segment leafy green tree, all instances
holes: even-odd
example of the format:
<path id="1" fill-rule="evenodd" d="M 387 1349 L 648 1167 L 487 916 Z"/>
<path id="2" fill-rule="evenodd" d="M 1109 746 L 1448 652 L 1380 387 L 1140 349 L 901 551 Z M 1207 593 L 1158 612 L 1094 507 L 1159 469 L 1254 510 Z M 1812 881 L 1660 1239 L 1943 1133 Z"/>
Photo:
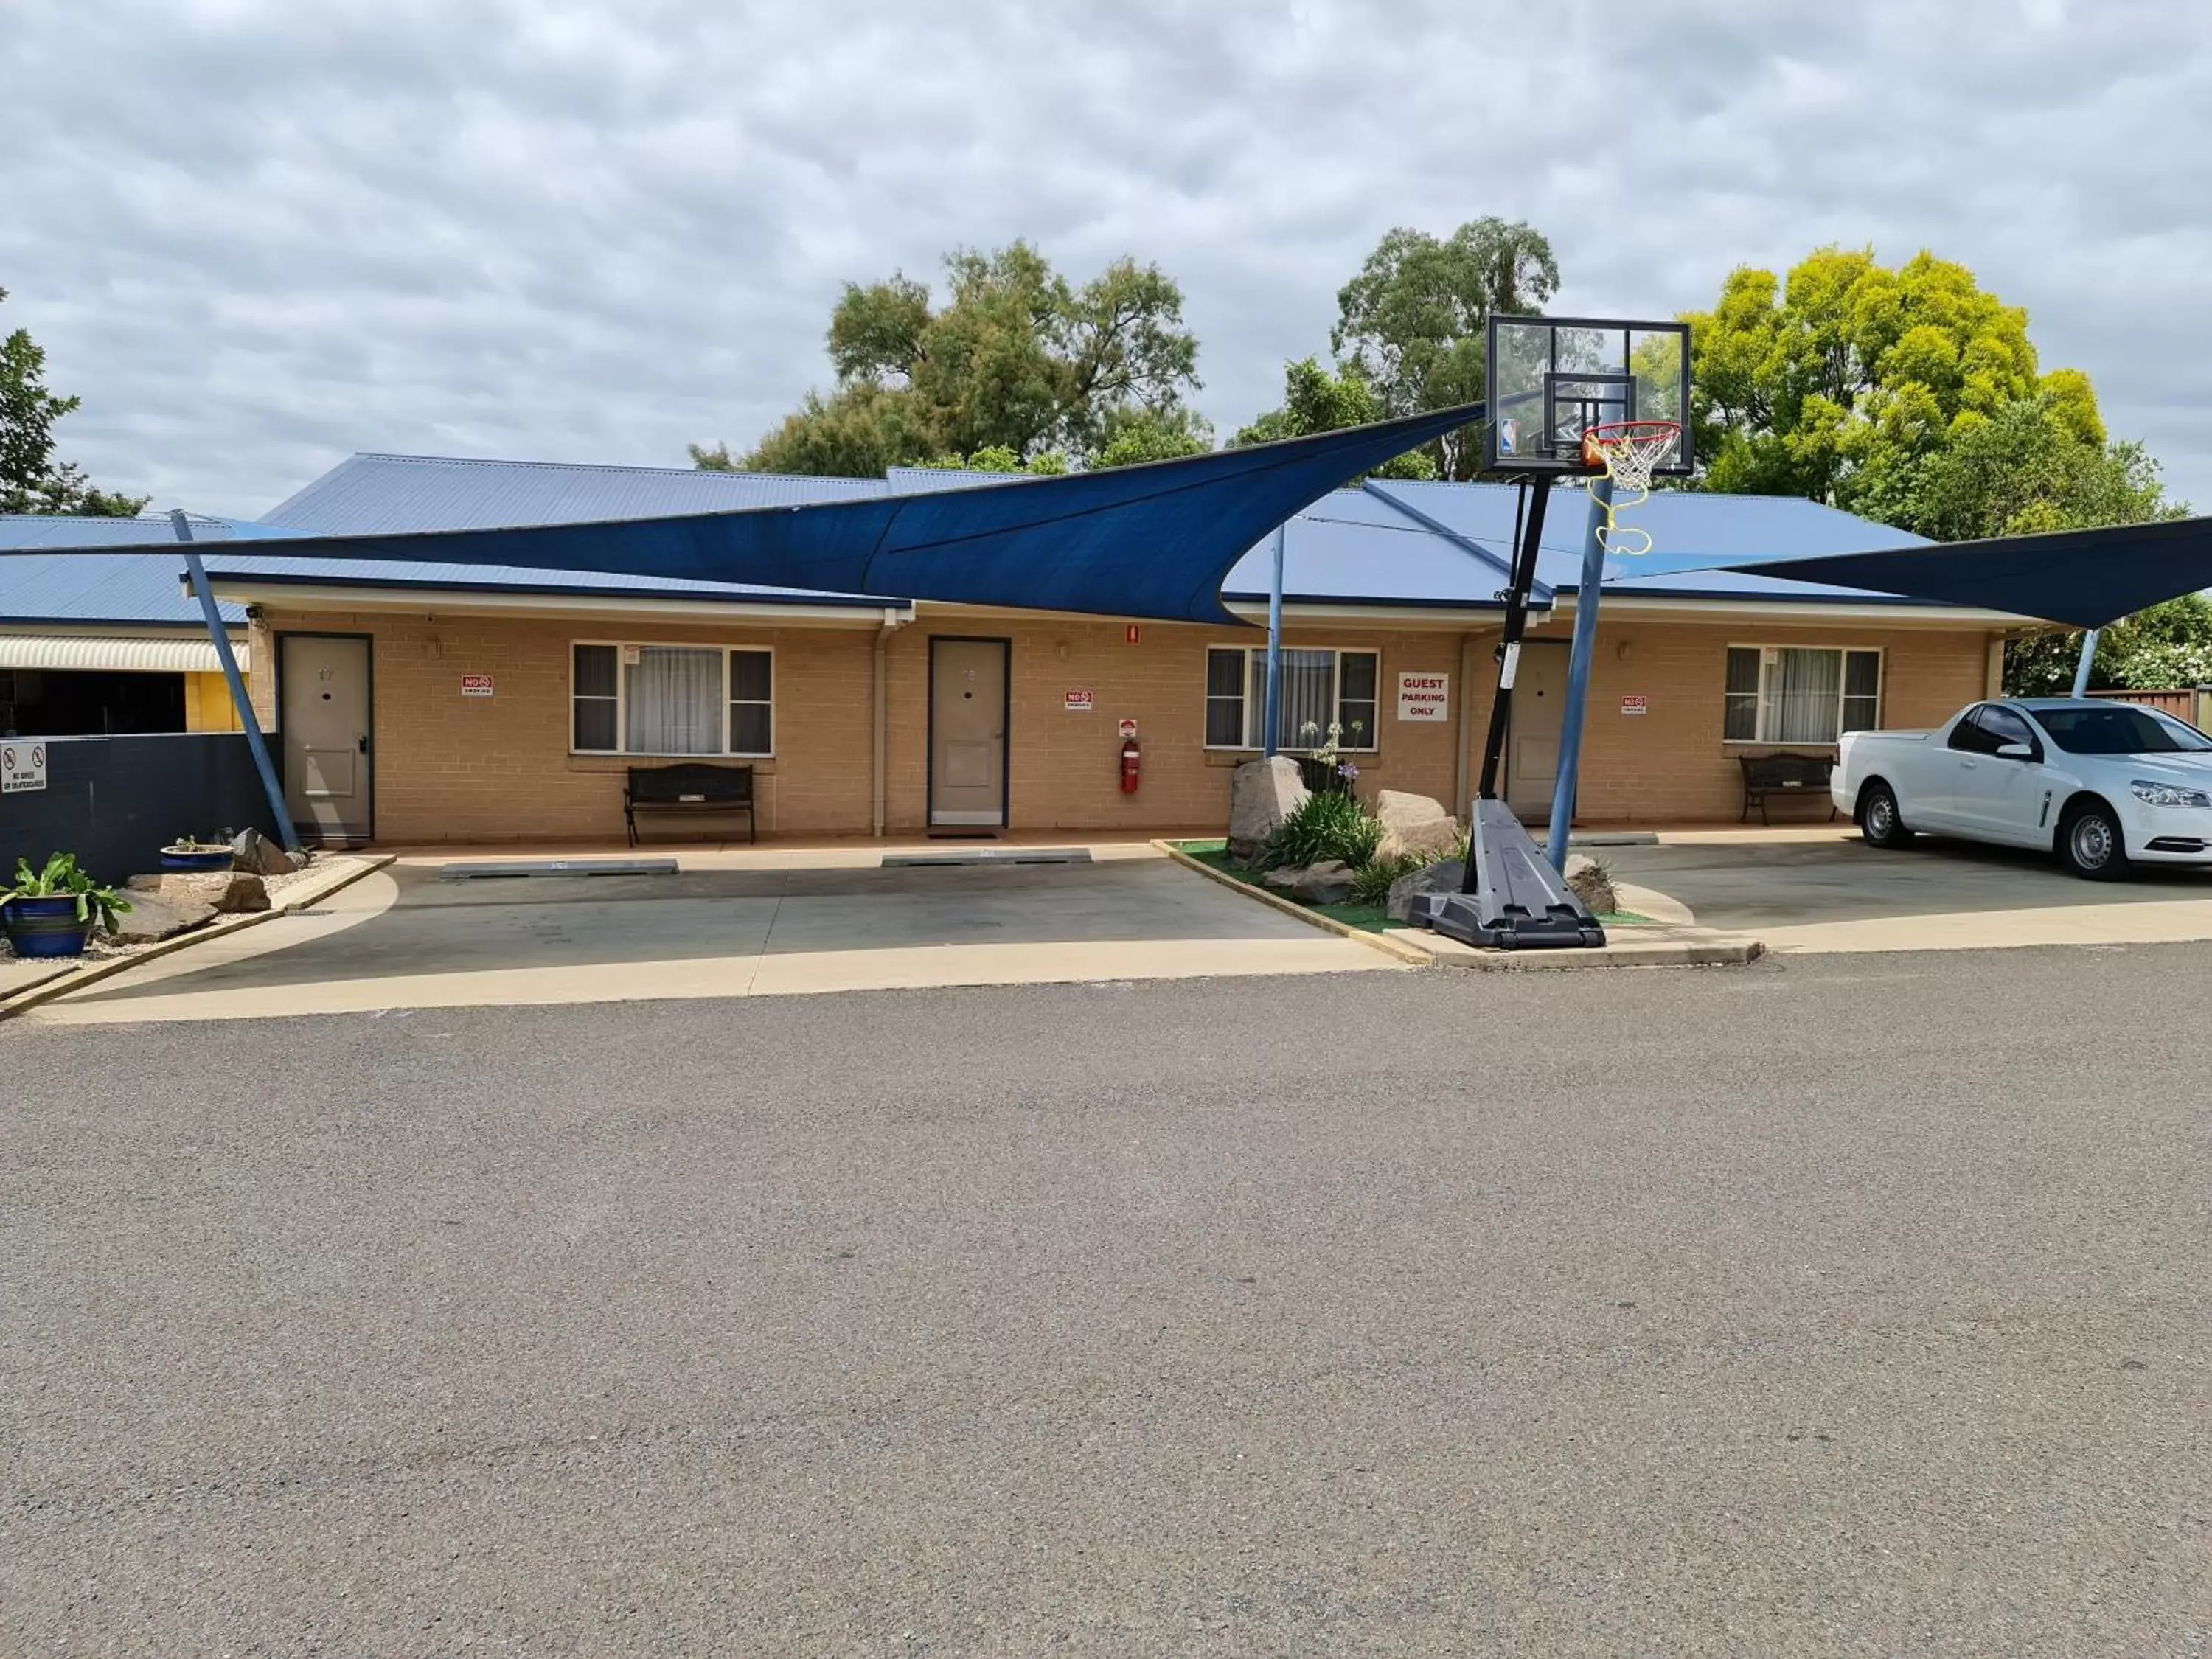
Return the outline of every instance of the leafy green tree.
<path id="1" fill-rule="evenodd" d="M 1966 540 L 2139 522 L 2184 515 L 2186 507 L 2166 501 L 2158 465 L 2139 442 L 2106 443 L 2100 426 L 2085 428 L 2080 418 L 2083 398 L 2060 398 L 2045 390 L 2004 404 L 1986 419 L 1977 416 L 1955 422 L 1950 441 L 1918 467 L 1901 515 L 1917 532 L 1941 541 Z"/>
<path id="2" fill-rule="evenodd" d="M 1445 240 L 1407 227 L 1389 230 L 1339 295 L 1340 318 L 1330 336 L 1340 368 L 1353 374 L 1374 392 L 1381 416 L 1396 416 L 1480 400 L 1484 393 L 1486 323 L 1490 315 L 1539 313 L 1558 289 L 1560 271 L 1547 240 L 1530 225 L 1486 216 L 1464 224 Z M 1437 440 L 1431 450 L 1438 475 L 1458 480 L 1474 477 L 1480 465 L 1480 434 L 1470 427 Z"/>
<path id="3" fill-rule="evenodd" d="M 2193 592 L 2140 611 L 2102 630 L 2092 666 L 2090 689 L 2166 690 L 2212 684 L 2212 598 Z M 2070 692 L 2083 636 L 2079 630 L 2047 629 L 2008 641 L 2004 677 L 2005 691 L 2011 696 L 2063 696 Z"/>
<path id="4" fill-rule="evenodd" d="M 91 485 L 78 465 L 54 459 L 53 423 L 80 407 L 81 398 L 54 394 L 45 382 L 45 352 L 20 328 L 0 341 L 0 513 L 133 516 L 145 506 L 147 499 L 102 492 Z M 8 291 L 0 289 L 0 301 L 5 301 Z"/>
<path id="5" fill-rule="evenodd" d="M 1717 491 L 1804 495 L 1895 524 L 1912 524 L 1922 468 L 1965 431 L 2021 399 L 2041 398 L 2051 418 L 2100 447 L 2106 436 L 2088 378 L 2071 370 L 2041 375 L 2023 311 L 1981 289 L 1969 270 L 1923 252 L 1896 270 L 1876 264 L 1870 252 L 1828 247 L 1816 251 L 1778 283 L 1772 272 L 1743 267 L 1731 273 L 1712 312 L 1692 314 L 1693 428 L 1705 488 Z"/>
<path id="6" fill-rule="evenodd" d="M 1124 455 L 1194 439 L 1200 429 L 1182 399 L 1198 386 L 1195 338 L 1182 326 L 1181 290 L 1156 267 L 1123 258 L 1079 289 L 1024 241 L 990 253 L 959 250 L 945 259 L 950 298 L 937 308 L 926 286 L 900 274 L 872 285 L 848 284 L 832 316 L 827 340 L 837 383 L 827 396 L 811 392 L 800 408 L 740 459 L 722 446 L 692 448 L 696 465 L 843 476 L 877 476 L 888 466 L 1002 447 L 1024 460 L 1055 448 L 1087 465 L 1121 441 Z"/>
<path id="7" fill-rule="evenodd" d="M 1231 438 L 1233 447 L 1267 442 L 1369 423 L 1384 417 L 1379 397 L 1354 367 L 1333 375 L 1312 356 L 1286 365 L 1283 406 L 1261 415 Z M 1436 461 L 1425 445 L 1395 458 L 1376 469 L 1374 476 L 1403 479 L 1434 479 L 1437 475 Z"/>
<path id="8" fill-rule="evenodd" d="M 1092 469 L 1103 469 L 1179 458 L 1209 452 L 1213 447 L 1212 425 L 1194 411 L 1181 406 L 1158 410 L 1139 409 L 1122 415 L 1108 425 L 1103 446 L 1090 457 Z"/>

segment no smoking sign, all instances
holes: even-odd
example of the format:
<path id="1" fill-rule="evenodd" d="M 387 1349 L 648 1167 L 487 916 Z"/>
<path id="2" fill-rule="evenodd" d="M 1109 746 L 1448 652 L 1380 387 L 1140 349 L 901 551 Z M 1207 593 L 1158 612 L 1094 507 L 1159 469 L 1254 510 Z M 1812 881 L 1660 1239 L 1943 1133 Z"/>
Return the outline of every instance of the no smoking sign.
<path id="1" fill-rule="evenodd" d="M 0 793 L 44 790 L 47 787 L 46 751 L 45 744 L 33 742 L 12 742 L 0 744 Z"/>

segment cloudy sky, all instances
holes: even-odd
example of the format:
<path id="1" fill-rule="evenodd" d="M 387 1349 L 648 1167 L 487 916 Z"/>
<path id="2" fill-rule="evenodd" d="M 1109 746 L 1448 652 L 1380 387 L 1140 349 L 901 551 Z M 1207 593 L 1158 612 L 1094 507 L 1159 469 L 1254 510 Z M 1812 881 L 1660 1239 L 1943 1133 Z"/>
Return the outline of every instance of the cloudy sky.
<path id="1" fill-rule="evenodd" d="M 1202 409 L 1226 432 L 1271 403 L 1285 359 L 1325 349 L 1337 289 L 1393 224 L 1443 232 L 1483 213 L 1528 220 L 1551 236 L 1565 274 L 1561 308 L 1647 314 L 1708 305 L 1733 265 L 1784 266 L 1819 244 L 1870 245 L 1888 262 L 1930 246 L 2029 312 L 2044 362 L 2090 372 L 2115 434 L 2148 438 L 2177 492 L 2212 506 L 2212 4 L 2201 0 L 1119 0 L 1112 5 L 1010 0 L 1 0 L 0 330 L 24 325 L 49 349 L 52 383 L 85 398 L 62 447 L 103 483 L 210 512 L 256 514 L 355 449 L 682 465 L 688 440 L 749 443 L 827 374 L 821 331 L 842 281 L 933 272 L 944 250 L 1028 237 L 1078 277 L 1127 252 L 1176 277 L 1201 345 Z M 1601 152 L 1588 136 L 1609 115 L 1620 143 Z"/>

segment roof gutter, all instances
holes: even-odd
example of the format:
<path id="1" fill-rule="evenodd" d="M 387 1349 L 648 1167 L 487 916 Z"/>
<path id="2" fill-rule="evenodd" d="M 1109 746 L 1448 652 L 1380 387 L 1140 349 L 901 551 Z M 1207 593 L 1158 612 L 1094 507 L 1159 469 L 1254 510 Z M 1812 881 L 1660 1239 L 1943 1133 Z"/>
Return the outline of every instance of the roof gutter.
<path id="1" fill-rule="evenodd" d="M 407 587 L 294 580 L 258 575 L 210 574 L 210 581 L 220 598 L 248 604 L 370 611 L 554 617 L 623 613 L 672 617 L 721 619 L 737 617 L 793 624 L 825 624 L 859 629 L 875 627 L 885 609 L 897 609 L 905 620 L 913 619 L 913 606 L 889 607 L 879 598 L 855 602 L 783 601 L 761 598 L 717 599 L 661 597 L 649 593 L 520 591 L 509 593 L 479 588 Z"/>

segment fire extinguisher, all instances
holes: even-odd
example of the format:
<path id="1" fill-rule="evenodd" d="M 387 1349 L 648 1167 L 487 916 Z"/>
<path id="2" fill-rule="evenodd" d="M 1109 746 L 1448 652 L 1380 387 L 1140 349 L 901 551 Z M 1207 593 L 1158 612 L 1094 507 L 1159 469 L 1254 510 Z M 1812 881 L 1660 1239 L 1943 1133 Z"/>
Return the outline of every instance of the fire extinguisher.
<path id="1" fill-rule="evenodd" d="M 1140 752 L 1138 740 L 1133 737 L 1124 740 L 1121 750 L 1121 793 L 1133 794 L 1138 792 L 1140 775 Z"/>

